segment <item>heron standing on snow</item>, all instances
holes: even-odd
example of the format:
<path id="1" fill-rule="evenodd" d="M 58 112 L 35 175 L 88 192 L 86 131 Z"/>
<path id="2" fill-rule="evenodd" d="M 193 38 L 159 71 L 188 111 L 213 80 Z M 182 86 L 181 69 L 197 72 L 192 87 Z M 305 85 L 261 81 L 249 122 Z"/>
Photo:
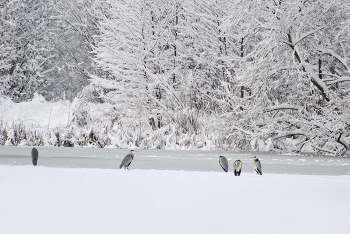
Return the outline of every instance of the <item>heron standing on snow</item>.
<path id="1" fill-rule="evenodd" d="M 134 153 L 139 152 L 137 151 L 131 150 L 123 159 L 120 165 L 120 169 L 124 167 L 124 168 L 129 170 L 130 172 L 129 168 L 128 168 L 134 158 Z"/>
<path id="2" fill-rule="evenodd" d="M 235 176 L 240 176 L 241 172 L 242 164 L 243 164 L 240 160 L 236 160 L 234 163 L 234 172 Z"/>
<path id="3" fill-rule="evenodd" d="M 38 155 L 38 150 L 37 149 L 33 147 L 31 152 L 32 162 L 35 167 L 37 165 Z"/>
<path id="4" fill-rule="evenodd" d="M 219 163 L 223 170 L 227 173 L 228 171 L 228 163 L 227 159 L 223 156 L 220 156 L 219 159 Z"/>
<path id="5" fill-rule="evenodd" d="M 256 156 L 250 158 L 253 159 L 253 163 L 254 167 L 255 170 L 258 175 L 262 175 L 262 169 L 261 164 L 258 158 L 256 158 Z"/>

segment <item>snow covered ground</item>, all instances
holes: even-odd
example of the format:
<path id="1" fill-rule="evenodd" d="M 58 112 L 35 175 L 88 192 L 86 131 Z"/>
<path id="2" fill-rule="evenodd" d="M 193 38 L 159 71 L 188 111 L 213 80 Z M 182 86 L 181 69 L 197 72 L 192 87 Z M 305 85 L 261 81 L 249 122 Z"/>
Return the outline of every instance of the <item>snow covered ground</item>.
<path id="1" fill-rule="evenodd" d="M 248 172 L 239 177 L 234 177 L 233 173 L 155 170 L 137 170 L 58 168 L 23 166 L 1 166 L 0 168 L 0 232 L 8 234 L 37 233 L 64 234 L 75 233 L 175 233 L 243 233 L 247 234 L 266 233 L 313 233 L 324 234 L 329 233 L 346 234 L 350 233 L 350 176 L 338 176 L 266 174 L 259 176 Z"/>
<path id="2" fill-rule="evenodd" d="M 242 233 L 248 234 L 254 233 L 329 233 L 346 234 L 350 233 L 350 158 L 307 157 L 266 153 L 254 153 L 260 158 L 263 168 L 263 176 L 255 175 L 250 157 L 254 154 L 223 151 L 182 151 L 160 150 L 139 150 L 128 171 L 118 169 L 120 162 L 128 150 L 115 149 L 39 147 L 38 167 L 31 166 L 30 147 L 20 147 L 0 146 L 0 233 L 51 233 L 64 234 L 77 233 Z M 241 159 L 244 164 L 241 177 L 234 177 L 232 165 L 235 159 Z M 229 173 L 224 173 L 218 164 L 218 155 L 225 155 L 230 163 Z"/>

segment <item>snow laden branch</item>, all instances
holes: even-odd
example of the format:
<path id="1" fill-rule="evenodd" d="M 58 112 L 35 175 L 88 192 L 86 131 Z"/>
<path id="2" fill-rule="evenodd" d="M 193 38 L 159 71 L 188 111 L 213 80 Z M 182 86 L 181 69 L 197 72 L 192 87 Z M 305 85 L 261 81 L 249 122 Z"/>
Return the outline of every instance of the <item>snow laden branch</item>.
<path id="1" fill-rule="evenodd" d="M 350 68 L 349 68 L 347 60 L 340 55 L 333 51 L 333 50 L 321 48 L 318 48 L 318 52 L 321 54 L 327 54 L 333 57 L 339 61 L 346 69 L 349 73 L 350 72 Z"/>
<path id="2" fill-rule="evenodd" d="M 326 101 L 330 101 L 329 94 L 329 90 L 326 84 L 323 80 L 319 78 L 318 74 L 315 73 L 310 67 L 306 66 L 305 66 L 307 73 L 309 76 L 311 80 L 311 81 L 318 89 L 319 90 Z"/>
<path id="3" fill-rule="evenodd" d="M 301 107 L 288 104 L 279 104 L 281 105 L 270 106 L 265 108 L 264 112 L 268 112 L 272 111 L 283 110 L 287 109 L 296 110 L 298 111 L 302 109 Z"/>
<path id="4" fill-rule="evenodd" d="M 320 30 L 326 28 L 323 26 L 321 27 L 319 27 L 313 30 L 311 30 L 303 34 L 297 38 L 292 38 L 291 43 L 294 47 L 300 42 L 309 36 L 313 35 L 314 34 Z"/>
<path id="5" fill-rule="evenodd" d="M 294 55 L 298 62 L 300 63 L 302 71 L 305 72 L 312 82 L 320 92 L 324 99 L 328 102 L 330 101 L 329 94 L 329 90 L 326 84 L 318 75 L 307 61 L 307 59 L 305 59 L 300 51 L 297 47 L 292 46 L 293 52 L 294 50 Z M 289 36 L 289 40 L 291 41 L 293 40 L 291 36 Z"/>
<path id="6" fill-rule="evenodd" d="M 344 146 L 346 150 L 349 150 L 350 148 L 349 144 L 347 144 L 349 143 L 345 141 L 342 137 L 343 132 L 341 132 L 338 137 L 337 140 L 337 142 Z"/>
<path id="7" fill-rule="evenodd" d="M 231 129 L 231 131 L 238 131 L 247 135 L 253 136 L 257 135 L 256 134 L 250 131 L 248 131 L 236 126 L 232 126 Z"/>
<path id="8" fill-rule="evenodd" d="M 300 131 L 292 131 L 294 132 L 290 132 L 284 133 L 273 138 L 271 139 L 273 140 L 277 140 L 283 138 L 285 138 L 297 136 L 306 136 L 306 134 Z"/>
<path id="9" fill-rule="evenodd" d="M 335 79 L 327 79 L 328 83 L 327 81 L 328 84 L 332 84 L 340 82 L 349 82 L 350 80 L 350 76 L 346 76 L 340 77 L 334 74 L 324 73 L 321 74 L 323 75 L 325 75 L 337 78 Z"/>

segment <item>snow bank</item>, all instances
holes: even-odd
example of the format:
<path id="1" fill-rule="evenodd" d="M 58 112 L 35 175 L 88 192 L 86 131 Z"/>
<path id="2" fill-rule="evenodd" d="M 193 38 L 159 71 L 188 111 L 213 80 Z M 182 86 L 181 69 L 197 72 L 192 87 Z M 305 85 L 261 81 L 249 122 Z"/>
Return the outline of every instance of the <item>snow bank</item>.
<path id="1" fill-rule="evenodd" d="M 325 176 L 279 175 L 266 174 L 261 177 L 251 173 L 237 178 L 231 173 L 142 170 L 76 169 L 64 169 L 24 166 L 0 166 L 1 233 L 48 233 L 52 234 L 89 233 L 212 233 L 275 233 L 286 234 L 291 233 L 346 234 L 350 233 L 350 202 L 348 198 L 350 193 L 350 176 Z"/>
<path id="2" fill-rule="evenodd" d="M 4 122 L 8 124 L 17 123 L 21 123 L 25 128 L 30 129 L 46 130 L 50 128 L 62 128 L 67 126 L 69 113 L 70 102 L 68 101 L 48 102 L 40 95 L 35 92 L 34 97 L 31 101 L 27 102 L 15 103 L 8 99 L 4 99 L 0 100 L 0 118 Z"/>

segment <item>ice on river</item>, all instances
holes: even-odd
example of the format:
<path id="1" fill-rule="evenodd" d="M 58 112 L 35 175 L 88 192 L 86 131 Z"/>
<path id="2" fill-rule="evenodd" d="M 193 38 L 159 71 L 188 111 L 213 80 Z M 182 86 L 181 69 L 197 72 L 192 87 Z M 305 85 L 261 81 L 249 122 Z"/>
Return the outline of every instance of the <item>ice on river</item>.
<path id="1" fill-rule="evenodd" d="M 242 174 L 254 172 L 250 157 L 256 155 L 260 160 L 262 164 L 263 173 L 278 174 L 299 174 L 322 175 L 350 175 L 350 158 L 318 157 L 287 155 L 281 155 L 269 153 L 241 153 L 226 151 L 186 151 L 164 150 L 140 150 L 135 155 L 135 159 L 130 166 L 130 169 L 163 170 L 208 171 L 220 172 L 222 170 L 218 163 L 218 159 L 221 154 L 228 159 L 229 165 L 229 173 L 233 173 L 233 162 L 239 158 L 243 163 Z M 39 151 L 39 156 L 38 165 L 49 167 L 76 168 L 91 168 L 112 169 L 119 168 L 120 163 L 129 150 L 105 148 L 106 149 L 94 148 L 75 148 L 53 147 L 36 147 Z M 0 146 L 0 165 L 31 165 L 30 155 L 31 147 L 25 147 Z"/>

